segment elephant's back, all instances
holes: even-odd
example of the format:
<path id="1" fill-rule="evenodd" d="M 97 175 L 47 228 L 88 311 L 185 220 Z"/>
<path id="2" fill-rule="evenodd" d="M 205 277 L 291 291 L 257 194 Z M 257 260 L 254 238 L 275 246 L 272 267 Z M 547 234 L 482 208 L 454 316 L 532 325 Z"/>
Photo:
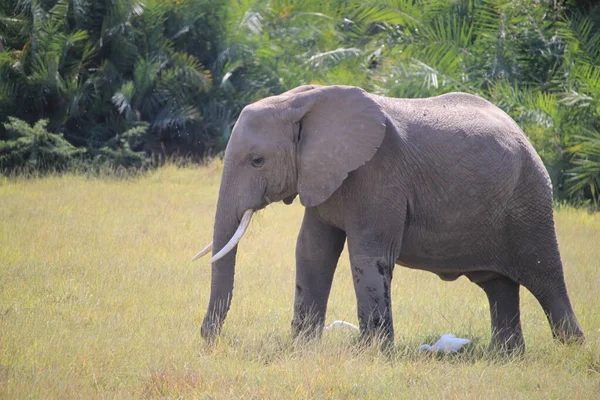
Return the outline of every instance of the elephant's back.
<path id="1" fill-rule="evenodd" d="M 501 109 L 490 102 L 478 96 L 465 93 L 455 92 L 426 99 L 410 100 L 406 103 L 406 110 L 414 115 L 421 115 L 409 129 L 413 142 L 432 149 L 446 149 L 447 163 L 465 167 L 464 173 L 470 175 L 479 173 L 484 178 L 492 175 L 502 193 L 498 200 L 506 197 L 520 186 L 526 184 L 530 192 L 547 197 L 548 192 L 551 198 L 551 186 L 549 176 L 542 161 L 523 131 L 513 119 Z"/>
<path id="2" fill-rule="evenodd" d="M 381 97 L 376 97 L 383 108 L 393 120 L 408 123 L 404 125 L 411 135 L 430 135 L 439 136 L 440 140 L 452 141 L 480 137 L 493 137 L 495 141 L 501 142 L 508 146 L 515 147 L 521 147 L 527 140 L 523 132 L 513 119 L 502 110 L 490 102 L 478 96 L 459 92 L 455 92 L 429 98 L 407 99 L 397 99 Z M 413 136 L 413 140 L 419 138 Z"/>
<path id="3" fill-rule="evenodd" d="M 433 175 L 438 174 L 443 180 L 449 171 L 466 184 L 492 186 L 497 182 L 498 190 L 506 192 L 515 186 L 522 172 L 532 169 L 544 174 L 545 170 L 539 157 L 523 132 L 513 119 L 500 109 L 488 101 L 480 97 L 464 93 L 450 93 L 435 97 L 420 99 L 394 99 L 379 97 L 377 99 L 394 122 L 400 136 L 402 136 L 407 156 L 412 158 L 414 165 L 423 168 Z"/>

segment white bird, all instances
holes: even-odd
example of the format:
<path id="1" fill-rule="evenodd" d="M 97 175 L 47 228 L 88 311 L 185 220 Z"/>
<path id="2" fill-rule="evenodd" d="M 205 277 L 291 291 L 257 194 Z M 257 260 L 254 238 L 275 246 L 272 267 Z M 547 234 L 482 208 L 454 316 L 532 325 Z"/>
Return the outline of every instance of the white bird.
<path id="1" fill-rule="evenodd" d="M 352 328 L 356 330 L 358 330 L 360 329 L 356 326 L 348 322 L 339 320 L 333 322 L 323 329 L 327 330 L 330 329 L 334 327 L 348 327 Z"/>
<path id="2" fill-rule="evenodd" d="M 419 352 L 426 351 L 433 352 L 452 353 L 456 352 L 462 348 L 466 344 L 470 343 L 470 340 L 465 338 L 458 338 L 451 334 L 444 334 L 434 345 L 422 344 L 419 348 Z"/>

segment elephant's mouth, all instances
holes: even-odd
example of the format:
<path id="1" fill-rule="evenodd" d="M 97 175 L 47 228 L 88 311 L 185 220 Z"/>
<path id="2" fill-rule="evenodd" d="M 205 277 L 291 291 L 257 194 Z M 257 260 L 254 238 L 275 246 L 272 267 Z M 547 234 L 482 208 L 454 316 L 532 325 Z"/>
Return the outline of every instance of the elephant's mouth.
<path id="1" fill-rule="evenodd" d="M 296 193 L 292 195 L 284 198 L 283 201 L 286 205 L 288 205 L 292 204 L 297 195 L 297 193 Z"/>
<path id="2" fill-rule="evenodd" d="M 263 209 L 270 204 L 274 202 L 273 200 L 269 198 L 266 194 L 263 194 L 263 201 L 260 206 L 254 208 L 255 212 Z M 285 197 L 282 200 L 284 204 L 288 205 L 292 204 L 294 200 L 298 194 L 296 193 Z"/>

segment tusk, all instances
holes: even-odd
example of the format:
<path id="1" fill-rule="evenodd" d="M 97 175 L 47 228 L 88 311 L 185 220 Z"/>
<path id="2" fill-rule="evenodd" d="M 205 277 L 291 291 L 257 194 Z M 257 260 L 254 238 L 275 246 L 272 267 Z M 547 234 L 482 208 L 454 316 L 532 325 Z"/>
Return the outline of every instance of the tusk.
<path id="1" fill-rule="evenodd" d="M 194 261 L 204 256 L 212 250 L 213 246 L 213 241 L 206 246 L 206 247 L 193 257 L 191 261 Z"/>
<path id="2" fill-rule="evenodd" d="M 211 263 L 213 263 L 220 259 L 229 253 L 238 243 L 244 234 L 250 222 L 253 213 L 253 209 L 249 209 L 244 212 L 241 220 L 239 225 L 236 231 L 228 243 L 215 255 L 208 261 Z"/>

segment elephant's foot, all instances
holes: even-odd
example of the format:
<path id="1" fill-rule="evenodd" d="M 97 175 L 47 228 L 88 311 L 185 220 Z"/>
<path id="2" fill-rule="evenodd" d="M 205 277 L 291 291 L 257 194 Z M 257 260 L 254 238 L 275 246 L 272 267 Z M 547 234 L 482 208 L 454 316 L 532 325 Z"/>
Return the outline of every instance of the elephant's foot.
<path id="1" fill-rule="evenodd" d="M 210 343 L 214 343 L 217 337 L 219 336 L 221 328 L 221 324 L 215 321 L 209 320 L 206 317 L 201 327 L 201 335 L 206 341 Z"/>
<path id="2" fill-rule="evenodd" d="M 359 321 L 361 342 L 366 343 L 379 342 L 386 345 L 393 344 L 394 338 L 394 330 L 391 315 L 388 313 L 382 316 L 378 310 L 370 310 L 367 312 L 362 312 L 359 308 L 359 313 L 358 317 Z"/>
<path id="3" fill-rule="evenodd" d="M 582 344 L 585 340 L 585 336 L 578 322 L 573 313 L 565 313 L 565 315 L 555 323 L 550 315 L 548 317 L 552 329 L 553 337 L 562 343 L 569 344 Z"/>
<path id="4" fill-rule="evenodd" d="M 525 350 L 525 345 L 523 335 L 519 326 L 519 329 L 511 332 L 507 330 L 492 333 L 492 339 L 489 347 L 490 351 L 499 353 L 503 355 L 512 356 L 516 356 L 524 354 Z"/>
<path id="5" fill-rule="evenodd" d="M 393 349 L 394 345 L 394 327 L 392 321 L 391 315 L 382 316 L 375 312 L 371 312 L 369 316 L 362 316 L 360 310 L 358 317 L 360 328 L 360 340 L 361 344 L 368 346 L 375 344 L 383 351 L 389 351 Z"/>
<path id="6" fill-rule="evenodd" d="M 308 309 L 297 305 L 295 309 L 295 314 L 291 324 L 292 332 L 292 336 L 294 339 L 309 340 L 319 339 L 321 337 L 324 326 L 324 317 L 321 313 L 315 312 L 315 307 L 309 307 Z"/>

